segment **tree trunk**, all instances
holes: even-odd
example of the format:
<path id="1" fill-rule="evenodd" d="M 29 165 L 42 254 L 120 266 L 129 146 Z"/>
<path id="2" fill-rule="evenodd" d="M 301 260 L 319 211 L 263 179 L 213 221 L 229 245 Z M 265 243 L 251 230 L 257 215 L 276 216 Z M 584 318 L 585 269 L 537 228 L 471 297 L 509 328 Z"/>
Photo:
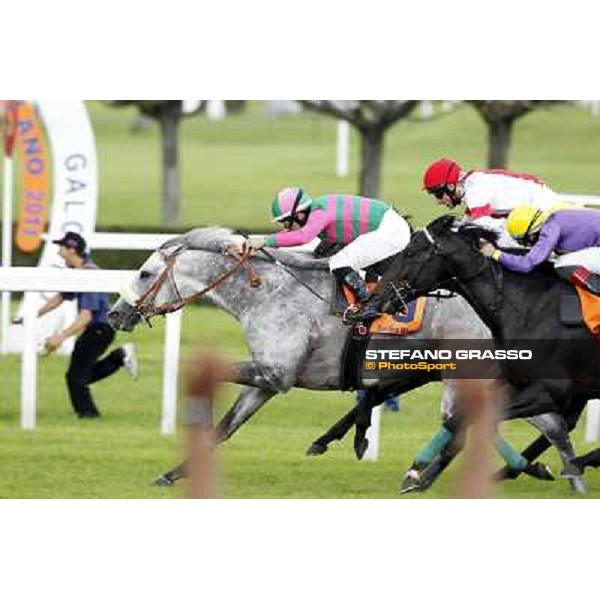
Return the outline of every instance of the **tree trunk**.
<path id="1" fill-rule="evenodd" d="M 370 128 L 369 130 L 360 130 L 361 138 L 361 157 L 360 188 L 359 193 L 363 196 L 373 198 L 378 198 L 380 190 L 381 173 L 383 152 L 384 132 L 384 128 Z"/>
<path id="2" fill-rule="evenodd" d="M 173 225 L 178 222 L 180 215 L 180 176 L 178 166 L 178 136 L 179 114 L 174 111 L 167 109 L 161 114 L 160 121 L 162 144 L 162 174 L 163 178 L 162 195 L 162 210 L 163 222 L 167 225 Z"/>
<path id="3" fill-rule="evenodd" d="M 506 169 L 508 165 L 508 158 L 510 150 L 512 135 L 513 119 L 504 119 L 499 121 L 488 122 L 488 168 L 495 168 Z"/>

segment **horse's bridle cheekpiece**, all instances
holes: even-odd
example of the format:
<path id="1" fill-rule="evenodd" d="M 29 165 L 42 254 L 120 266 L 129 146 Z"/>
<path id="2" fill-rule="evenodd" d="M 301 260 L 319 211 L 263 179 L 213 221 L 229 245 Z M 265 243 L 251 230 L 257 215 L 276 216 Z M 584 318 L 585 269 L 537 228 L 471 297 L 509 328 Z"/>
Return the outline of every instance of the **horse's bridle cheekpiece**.
<path id="1" fill-rule="evenodd" d="M 251 257 L 252 250 L 249 244 L 244 244 L 242 252 L 239 256 L 234 256 L 236 263 L 206 287 L 184 298 L 180 293 L 173 274 L 173 270 L 177 257 L 188 249 L 187 245 L 178 246 L 174 251 L 169 254 L 160 249 L 160 254 L 166 266 L 162 272 L 135 303 L 134 309 L 146 322 L 151 327 L 150 319 L 154 316 L 166 314 L 177 311 L 198 299 L 221 284 L 240 269 Z M 177 296 L 177 300 L 154 307 L 152 303 L 168 278 Z M 248 265 L 251 287 L 257 287 L 260 283 L 260 279 L 252 267 Z M 227 249 L 224 253 L 229 254 Z"/>

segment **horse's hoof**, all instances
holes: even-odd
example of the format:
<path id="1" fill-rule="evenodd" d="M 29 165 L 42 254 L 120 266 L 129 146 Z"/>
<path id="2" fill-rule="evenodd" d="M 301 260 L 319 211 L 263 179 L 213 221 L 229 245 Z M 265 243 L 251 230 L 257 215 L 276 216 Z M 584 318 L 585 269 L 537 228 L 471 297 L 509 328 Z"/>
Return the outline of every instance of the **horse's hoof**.
<path id="1" fill-rule="evenodd" d="M 507 467 L 503 467 L 493 474 L 493 480 L 498 482 L 506 480 L 513 480 L 517 478 L 522 472 L 522 471 L 514 469 Z"/>
<path id="2" fill-rule="evenodd" d="M 524 470 L 525 473 L 530 476 L 537 479 L 547 481 L 554 481 L 555 478 L 549 466 L 543 463 L 539 462 L 535 462 L 527 465 Z"/>
<path id="3" fill-rule="evenodd" d="M 560 474 L 561 477 L 570 479 L 579 478 L 583 475 L 583 471 L 576 465 L 572 463 L 564 467 Z"/>
<path id="4" fill-rule="evenodd" d="M 400 488 L 400 493 L 403 494 L 420 490 L 420 486 L 421 478 L 420 474 L 417 470 L 413 469 L 409 469 L 402 480 Z"/>
<path id="5" fill-rule="evenodd" d="M 324 454 L 328 451 L 328 447 L 326 444 L 322 444 L 315 441 L 308 449 L 305 453 L 309 456 L 316 456 Z"/>
<path id="6" fill-rule="evenodd" d="M 152 482 L 152 485 L 157 486 L 170 486 L 174 484 L 175 482 L 168 474 L 164 474 L 159 476 Z"/>
<path id="7" fill-rule="evenodd" d="M 363 439 L 359 441 L 355 441 L 355 453 L 358 460 L 362 460 L 363 457 L 368 447 L 369 441 L 365 438 L 363 438 Z"/>
<path id="8" fill-rule="evenodd" d="M 584 494 L 588 491 L 585 483 L 581 477 L 577 477 L 573 478 L 570 478 L 569 481 L 571 487 L 573 491 L 580 494 Z"/>

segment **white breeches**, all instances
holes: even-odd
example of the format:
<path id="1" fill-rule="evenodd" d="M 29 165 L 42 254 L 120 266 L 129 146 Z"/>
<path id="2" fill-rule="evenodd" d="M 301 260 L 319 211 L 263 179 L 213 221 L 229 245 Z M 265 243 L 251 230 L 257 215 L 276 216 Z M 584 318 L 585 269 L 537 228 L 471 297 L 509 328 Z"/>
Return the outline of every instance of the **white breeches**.
<path id="1" fill-rule="evenodd" d="M 600 274 L 600 247 L 592 247 L 581 250 L 564 254 L 557 258 L 554 262 L 555 268 L 570 266 L 581 266 L 596 274 Z"/>
<path id="2" fill-rule="evenodd" d="M 331 258 L 329 264 L 331 271 L 344 267 L 349 267 L 356 271 L 358 271 L 400 252 L 407 246 L 410 240 L 410 228 L 406 220 L 390 208 L 384 215 L 378 229 L 359 236 Z"/>

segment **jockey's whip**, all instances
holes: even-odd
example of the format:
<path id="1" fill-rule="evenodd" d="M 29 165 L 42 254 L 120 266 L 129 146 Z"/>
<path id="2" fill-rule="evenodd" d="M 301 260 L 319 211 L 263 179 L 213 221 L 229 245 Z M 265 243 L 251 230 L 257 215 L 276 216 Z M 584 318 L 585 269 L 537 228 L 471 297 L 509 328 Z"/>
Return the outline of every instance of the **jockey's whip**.
<path id="1" fill-rule="evenodd" d="M 263 248 L 258 250 L 272 261 L 272 262 L 280 267 L 287 273 L 319 299 L 325 303 L 328 304 L 327 300 L 326 300 L 317 292 L 313 288 L 303 281 L 285 265 L 275 257 L 269 252 Z M 238 231 L 245 239 L 249 241 L 249 235 L 242 231 Z"/>

